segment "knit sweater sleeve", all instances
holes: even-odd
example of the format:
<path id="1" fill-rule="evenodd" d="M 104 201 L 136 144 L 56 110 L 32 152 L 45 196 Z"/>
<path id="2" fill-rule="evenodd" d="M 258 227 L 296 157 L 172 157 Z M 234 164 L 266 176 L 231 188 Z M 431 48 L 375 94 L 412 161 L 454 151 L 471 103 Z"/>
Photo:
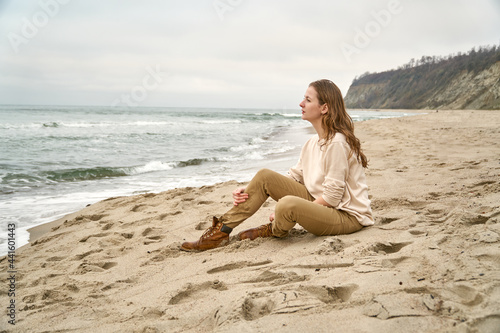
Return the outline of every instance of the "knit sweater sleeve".
<path id="1" fill-rule="evenodd" d="M 334 207 L 338 207 L 346 189 L 346 183 L 349 172 L 349 163 L 348 159 L 349 153 L 349 145 L 345 142 L 331 142 L 328 146 L 324 156 L 323 165 L 325 176 L 323 183 L 323 199 L 329 204 Z"/>
<path id="2" fill-rule="evenodd" d="M 296 165 L 290 168 L 287 175 L 290 178 L 304 185 L 303 168 L 302 163 L 304 151 L 304 146 L 301 151 L 299 159 Z"/>
<path id="3" fill-rule="evenodd" d="M 302 184 L 304 184 L 303 173 L 303 171 L 301 163 L 301 159 L 299 159 L 299 160 L 295 166 L 290 168 L 287 175 L 290 178 Z"/>

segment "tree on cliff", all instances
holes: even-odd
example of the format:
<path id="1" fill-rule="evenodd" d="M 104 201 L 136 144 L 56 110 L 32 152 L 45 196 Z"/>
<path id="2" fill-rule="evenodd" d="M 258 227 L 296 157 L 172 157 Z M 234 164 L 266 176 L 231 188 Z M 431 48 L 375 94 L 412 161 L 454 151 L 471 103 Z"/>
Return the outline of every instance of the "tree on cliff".
<path id="1" fill-rule="evenodd" d="M 461 77 L 474 77 L 480 73 L 487 70 L 500 61 L 500 46 L 484 46 L 472 49 L 465 53 L 452 54 L 445 57 L 435 56 L 422 56 L 419 60 L 412 59 L 407 63 L 395 69 L 379 73 L 366 73 L 354 79 L 345 99 L 347 107 L 354 108 L 411 108 L 438 107 L 444 104 L 454 102 L 442 100 L 432 101 L 437 92 L 443 91 Z M 479 96 L 489 90 L 492 96 L 487 98 L 492 101 L 484 104 L 484 108 L 500 108 L 500 100 L 496 93 L 500 80 L 492 81 L 492 87 L 484 87 L 473 93 Z M 360 94 L 363 87 L 371 87 Z M 474 100 L 474 96 L 470 96 L 469 103 Z"/>

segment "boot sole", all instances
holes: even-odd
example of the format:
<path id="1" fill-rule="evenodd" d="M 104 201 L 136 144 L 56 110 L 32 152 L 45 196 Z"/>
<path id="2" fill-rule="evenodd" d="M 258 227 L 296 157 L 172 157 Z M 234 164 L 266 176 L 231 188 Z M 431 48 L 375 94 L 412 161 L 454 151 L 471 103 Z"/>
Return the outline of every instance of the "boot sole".
<path id="1" fill-rule="evenodd" d="M 208 249 L 203 250 L 199 249 L 188 249 L 181 246 L 180 245 L 179 249 L 186 252 L 201 252 L 217 248 L 225 246 L 229 244 L 229 240 L 223 240 L 218 246 Z"/>

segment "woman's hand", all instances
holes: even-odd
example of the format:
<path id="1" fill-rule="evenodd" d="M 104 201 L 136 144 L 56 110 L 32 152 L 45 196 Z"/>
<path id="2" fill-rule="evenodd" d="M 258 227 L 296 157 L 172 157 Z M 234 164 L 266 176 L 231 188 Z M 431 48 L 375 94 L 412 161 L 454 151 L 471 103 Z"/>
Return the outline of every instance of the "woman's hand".
<path id="1" fill-rule="evenodd" d="M 246 187 L 240 187 L 242 188 L 238 188 L 233 191 L 232 194 L 234 200 L 233 204 L 236 206 L 241 203 L 245 202 L 248 198 L 250 196 L 246 193 L 244 193 Z"/>
<path id="2" fill-rule="evenodd" d="M 273 222 L 275 218 L 275 213 L 274 212 L 270 214 L 269 218 L 270 222 Z"/>
<path id="3" fill-rule="evenodd" d="M 332 207 L 331 205 L 324 200 L 322 196 L 318 197 L 315 201 L 314 199 L 314 203 L 315 203 L 328 207 Z"/>

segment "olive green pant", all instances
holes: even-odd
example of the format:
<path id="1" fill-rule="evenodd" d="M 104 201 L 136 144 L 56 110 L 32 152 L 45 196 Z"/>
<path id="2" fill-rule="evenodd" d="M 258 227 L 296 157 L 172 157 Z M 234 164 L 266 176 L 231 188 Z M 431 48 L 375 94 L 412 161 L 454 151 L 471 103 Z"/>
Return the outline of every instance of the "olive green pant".
<path id="1" fill-rule="evenodd" d="M 314 203 L 314 199 L 308 191 L 305 186 L 288 177 L 267 169 L 261 169 L 254 177 L 247 186 L 245 191 L 249 196 L 245 202 L 233 207 L 221 217 L 221 221 L 230 228 L 234 228 L 254 214 L 269 197 L 277 201 L 275 209 L 275 218 L 272 224 L 273 235 L 277 237 L 285 237 L 292 228 L 297 223 L 310 233 L 320 236 L 329 235 L 349 234 L 361 230 L 362 226 L 355 217 L 344 211 Z"/>

